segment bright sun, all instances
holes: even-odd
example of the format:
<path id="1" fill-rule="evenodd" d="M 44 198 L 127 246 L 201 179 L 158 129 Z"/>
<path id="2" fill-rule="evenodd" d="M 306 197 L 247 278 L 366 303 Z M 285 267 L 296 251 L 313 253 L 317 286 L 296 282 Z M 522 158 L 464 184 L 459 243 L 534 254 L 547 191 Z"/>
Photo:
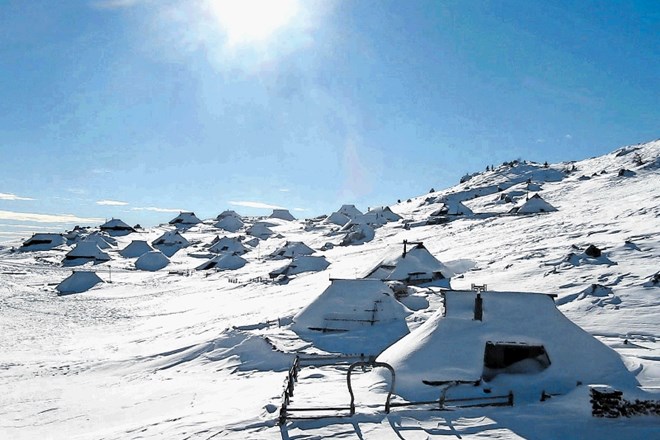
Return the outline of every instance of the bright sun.
<path id="1" fill-rule="evenodd" d="M 264 42 L 270 38 L 274 33 L 290 24 L 300 10 L 298 0 L 209 0 L 210 11 L 226 33 L 228 47 Z"/>

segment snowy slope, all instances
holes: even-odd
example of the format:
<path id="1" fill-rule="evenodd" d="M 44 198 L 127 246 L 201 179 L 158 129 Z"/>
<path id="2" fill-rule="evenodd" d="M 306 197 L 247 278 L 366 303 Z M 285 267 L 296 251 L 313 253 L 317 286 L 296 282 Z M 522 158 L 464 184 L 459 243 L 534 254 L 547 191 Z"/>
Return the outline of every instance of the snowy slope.
<path id="1" fill-rule="evenodd" d="M 355 278 L 376 266 L 401 241 L 420 242 L 456 275 L 451 281 L 452 288 L 469 290 L 472 284 L 487 284 L 489 290 L 556 293 L 559 311 L 623 356 L 625 364 L 642 386 L 638 391 L 645 398 L 660 390 L 660 287 L 651 280 L 660 270 L 660 140 L 579 162 L 554 164 L 519 163 L 476 174 L 456 187 L 412 198 L 390 207 L 404 219 L 377 227 L 374 239 L 361 245 L 339 246 L 345 235 L 338 226 L 321 221 L 244 218 L 245 227 L 266 223 L 273 234 L 241 256 L 249 263 L 236 270 L 219 272 L 193 270 L 213 256 L 208 250 L 216 235 L 246 236 L 245 228 L 228 234 L 208 219 L 180 232 L 191 245 L 174 252 L 166 268 L 153 272 L 135 270 L 135 258 L 123 258 L 118 252 L 134 240 L 152 242 L 174 227 L 167 224 L 116 238 L 118 243 L 105 251 L 113 260 L 81 269 L 95 270 L 105 282 L 82 294 L 58 296 L 54 287 L 72 273 L 60 263 L 72 245 L 36 252 L 11 252 L 10 245 L 0 251 L 0 438 L 108 439 L 141 438 L 424 438 L 448 435 L 487 438 L 652 438 L 660 432 L 660 421 L 656 416 L 611 421 L 591 418 L 586 386 L 548 401 L 505 408 L 482 408 L 437 412 L 420 409 L 382 412 L 383 392 L 375 374 L 360 374 L 355 385 L 360 409 L 353 418 L 291 422 L 281 429 L 276 424 L 285 375 L 296 353 L 323 353 L 290 329 L 291 319 L 330 286 L 330 278 Z M 303 368 L 293 401 L 298 405 L 347 405 L 345 367 L 322 366 Z M 265 258 L 288 242 L 303 242 L 323 255 L 331 265 L 324 271 L 297 274 L 286 284 L 271 281 L 267 275 L 283 263 Z M 436 289 L 419 287 L 405 300 L 415 312 L 406 318 L 411 332 L 443 306 Z M 536 215 L 510 215 L 509 210 L 537 192 L 558 211 Z M 426 222 L 442 205 L 461 201 L 474 214 L 450 217 L 435 225 Z M 592 244 L 602 250 L 601 257 L 590 257 L 583 252 Z M 376 355 L 366 340 L 363 353 Z"/>

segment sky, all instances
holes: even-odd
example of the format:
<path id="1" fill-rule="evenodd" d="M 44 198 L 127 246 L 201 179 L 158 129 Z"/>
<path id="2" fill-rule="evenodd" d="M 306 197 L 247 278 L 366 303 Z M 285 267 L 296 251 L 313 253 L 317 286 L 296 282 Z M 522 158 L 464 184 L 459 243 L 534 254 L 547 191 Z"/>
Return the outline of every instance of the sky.
<path id="1" fill-rule="evenodd" d="M 229 208 L 246 215 L 268 215 L 274 207 L 284 207 L 300 218 L 328 214 L 348 202 L 363 210 L 451 186 L 464 174 L 514 159 L 555 162 L 583 159 L 660 137 L 660 3 L 656 1 L 412 0 L 245 0 L 239 1 L 207 0 L 0 0 L 0 241 L 30 236 L 33 232 L 61 232 L 77 224 L 97 225 L 112 217 L 147 226 L 166 222 L 185 209 L 207 219 Z"/>

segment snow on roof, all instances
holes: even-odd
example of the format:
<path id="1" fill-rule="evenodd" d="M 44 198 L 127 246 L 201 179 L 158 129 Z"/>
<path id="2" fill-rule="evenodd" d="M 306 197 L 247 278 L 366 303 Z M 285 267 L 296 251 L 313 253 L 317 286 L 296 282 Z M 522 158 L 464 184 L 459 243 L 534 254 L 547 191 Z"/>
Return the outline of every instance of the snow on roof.
<path id="1" fill-rule="evenodd" d="M 195 216 L 194 212 L 182 212 L 173 219 L 169 221 L 169 224 L 178 225 L 192 225 L 196 224 L 201 223 L 201 220 Z"/>
<path id="2" fill-rule="evenodd" d="M 221 270 L 233 270 L 241 268 L 246 265 L 248 261 L 237 255 L 226 254 L 222 254 L 214 257 L 196 268 L 196 270 L 206 270 L 214 268 Z"/>
<path id="3" fill-rule="evenodd" d="M 134 229 L 130 226 L 121 220 L 114 218 L 99 226 L 102 231 L 103 230 L 126 231 L 133 231 Z"/>
<path id="4" fill-rule="evenodd" d="M 342 213 L 338 212 L 333 212 L 323 222 L 335 224 L 341 226 L 345 225 L 347 223 L 351 220 L 348 216 Z"/>
<path id="5" fill-rule="evenodd" d="M 341 245 L 344 246 L 359 244 L 365 243 L 371 241 L 375 237 L 375 233 L 374 229 L 370 226 L 366 224 L 357 224 L 352 221 L 345 225 L 342 229 L 342 231 L 346 231 L 347 233 L 341 241 Z"/>
<path id="6" fill-rule="evenodd" d="M 290 263 L 269 273 L 270 278 L 274 278 L 280 275 L 294 275 L 305 272 L 316 272 L 324 270 L 331 264 L 322 256 L 310 256 L 304 255 L 295 257 Z"/>
<path id="7" fill-rule="evenodd" d="M 65 255 L 65 260 L 88 259 L 99 261 L 109 261 L 110 257 L 107 253 L 103 252 L 99 247 L 96 242 L 84 240 L 80 242 L 70 251 Z"/>
<path id="8" fill-rule="evenodd" d="M 363 213 L 353 205 L 351 204 L 345 204 L 341 206 L 341 207 L 337 212 L 346 216 L 350 219 L 354 219 L 358 217 L 363 215 Z"/>
<path id="9" fill-rule="evenodd" d="M 266 239 L 274 233 L 269 227 L 262 223 L 256 223 L 246 230 L 248 234 L 261 239 Z"/>
<path id="10" fill-rule="evenodd" d="M 243 221 L 238 217 L 229 215 L 222 218 L 213 225 L 217 228 L 223 229 L 229 232 L 235 232 L 244 226 Z"/>
<path id="11" fill-rule="evenodd" d="M 295 256 L 310 255 L 314 253 L 315 251 L 304 243 L 295 241 L 287 241 L 284 245 L 274 251 L 269 257 L 275 259 L 290 258 L 294 258 Z"/>
<path id="12" fill-rule="evenodd" d="M 158 238 L 151 243 L 155 246 L 164 245 L 176 245 L 182 247 L 190 246 L 190 242 L 184 237 L 176 230 L 172 231 L 167 231 Z"/>
<path id="13" fill-rule="evenodd" d="M 68 277 L 56 286 L 56 290 L 61 294 L 68 294 L 85 292 L 97 284 L 104 281 L 94 272 L 86 271 L 73 271 L 73 273 Z"/>
<path id="14" fill-rule="evenodd" d="M 119 254 L 126 258 L 133 258 L 138 257 L 147 252 L 153 251 L 154 250 L 146 241 L 142 240 L 134 240 L 123 249 L 119 251 Z"/>
<path id="15" fill-rule="evenodd" d="M 436 279 L 448 278 L 453 275 L 449 269 L 438 260 L 424 247 L 422 243 L 411 243 L 402 247 L 399 245 L 396 246 L 396 251 L 392 252 L 375 267 L 366 274 L 364 278 L 371 278 L 389 281 L 426 282 Z"/>
<path id="16" fill-rule="evenodd" d="M 529 198 L 529 200 L 519 207 L 513 209 L 519 214 L 528 214 L 532 213 L 553 212 L 558 210 L 549 203 L 544 200 L 539 194 L 535 194 L 535 195 Z"/>
<path id="17" fill-rule="evenodd" d="M 404 306 L 395 299 L 392 290 L 380 280 L 361 280 L 332 280 L 330 285 L 312 302 L 294 316 L 291 328 L 305 338 L 310 339 L 319 347 L 344 352 L 361 352 L 365 352 L 365 345 L 371 350 L 379 351 L 409 332 L 404 318 L 410 313 Z M 351 336 L 347 337 L 348 332 Z"/>
<path id="18" fill-rule="evenodd" d="M 369 210 L 365 215 L 366 216 L 374 215 L 377 217 L 382 217 L 388 222 L 401 220 L 402 218 L 401 216 L 395 213 L 387 206 L 383 206 L 379 207 L 376 207 Z"/>
<path id="19" fill-rule="evenodd" d="M 435 382 L 459 380 L 478 381 L 484 372 L 485 348 L 487 343 L 524 346 L 528 345 L 543 346 L 550 362 L 545 370 L 531 374 L 501 374 L 488 383 L 493 393 L 522 392 L 531 393 L 538 397 L 542 391 L 564 393 L 574 388 L 577 382 L 633 385 L 637 382 L 625 367 L 618 354 L 587 333 L 563 315 L 556 307 L 551 296 L 535 293 L 497 292 L 482 292 L 483 306 L 483 321 L 474 320 L 475 292 L 445 291 L 445 316 L 439 311 L 418 328 L 382 353 L 377 359 L 393 366 L 396 372 L 396 392 L 407 399 L 437 398 L 438 389 L 425 385 L 423 381 Z"/>
<path id="20" fill-rule="evenodd" d="M 65 244 L 66 240 L 61 234 L 51 233 L 35 233 L 32 237 L 25 241 L 19 249 L 21 251 L 40 251 L 49 250 L 61 245 Z"/>
<path id="21" fill-rule="evenodd" d="M 222 253 L 243 254 L 249 251 L 237 238 L 222 237 L 215 242 L 209 249 L 210 252 L 217 253 Z"/>
<path id="22" fill-rule="evenodd" d="M 227 217 L 233 217 L 237 219 L 242 220 L 242 218 L 238 213 L 233 210 L 225 210 L 216 217 L 216 220 L 221 220 Z"/>
<path id="23" fill-rule="evenodd" d="M 140 270 L 149 271 L 157 271 L 167 266 L 170 262 L 167 256 L 161 252 L 157 250 L 153 250 L 145 253 L 140 256 L 135 262 L 135 267 Z"/>
<path id="24" fill-rule="evenodd" d="M 116 240 L 110 239 L 110 237 L 104 236 L 100 234 L 96 233 L 92 233 L 83 239 L 82 241 L 91 242 L 96 244 L 101 249 L 106 249 L 110 248 L 114 245 L 116 245 Z"/>
<path id="25" fill-rule="evenodd" d="M 292 221 L 296 219 L 295 218 L 287 209 L 274 209 L 271 215 L 270 214 L 270 218 L 276 218 L 284 220 Z"/>

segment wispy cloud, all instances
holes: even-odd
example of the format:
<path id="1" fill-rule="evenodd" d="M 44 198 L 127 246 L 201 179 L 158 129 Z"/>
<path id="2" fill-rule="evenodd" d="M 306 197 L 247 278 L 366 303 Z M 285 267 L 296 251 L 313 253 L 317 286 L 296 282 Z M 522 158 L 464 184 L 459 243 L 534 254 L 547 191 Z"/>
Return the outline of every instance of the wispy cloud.
<path id="1" fill-rule="evenodd" d="M 96 0 L 91 3 L 92 6 L 101 9 L 118 9 L 125 8 L 133 6 L 139 2 L 139 0 Z"/>
<path id="2" fill-rule="evenodd" d="M 297 208 L 299 207 L 292 209 L 295 211 L 301 212 L 308 211 L 308 209 L 306 208 Z"/>
<path id="3" fill-rule="evenodd" d="M 566 134 L 564 137 L 569 140 L 573 138 L 574 137 L 570 134 Z"/>
<path id="4" fill-rule="evenodd" d="M 133 211 L 143 211 L 164 212 L 168 212 L 166 213 L 172 212 L 177 213 L 181 212 L 185 212 L 188 210 L 176 208 L 170 208 L 150 207 L 134 207 L 130 209 Z"/>
<path id="5" fill-rule="evenodd" d="M 230 205 L 247 207 L 261 209 L 286 209 L 280 206 L 269 204 L 261 202 L 245 201 L 229 201 Z"/>
<path id="6" fill-rule="evenodd" d="M 32 225 L 24 223 L 11 224 L 7 223 L 0 223 L 0 228 L 29 228 L 33 230 L 46 231 L 58 231 L 63 229 L 62 225 L 58 226 L 54 226 Z"/>
<path id="7" fill-rule="evenodd" d="M 129 204 L 127 202 L 111 200 L 100 200 L 96 202 L 97 205 L 110 206 L 125 206 Z"/>
<path id="8" fill-rule="evenodd" d="M 280 188 L 279 191 L 282 192 L 290 192 L 290 189 L 286 188 Z"/>
<path id="9" fill-rule="evenodd" d="M 35 200 L 34 198 L 17 196 L 17 195 L 10 193 L 0 193 L 0 200 L 19 201 L 31 201 Z"/>
<path id="10" fill-rule="evenodd" d="M 97 218 L 91 218 L 81 217 L 70 214 L 51 214 L 29 213 L 1 210 L 0 211 L 0 220 L 7 220 L 42 223 L 63 223 L 67 224 L 76 223 L 96 223 L 103 222 L 105 219 Z"/>

